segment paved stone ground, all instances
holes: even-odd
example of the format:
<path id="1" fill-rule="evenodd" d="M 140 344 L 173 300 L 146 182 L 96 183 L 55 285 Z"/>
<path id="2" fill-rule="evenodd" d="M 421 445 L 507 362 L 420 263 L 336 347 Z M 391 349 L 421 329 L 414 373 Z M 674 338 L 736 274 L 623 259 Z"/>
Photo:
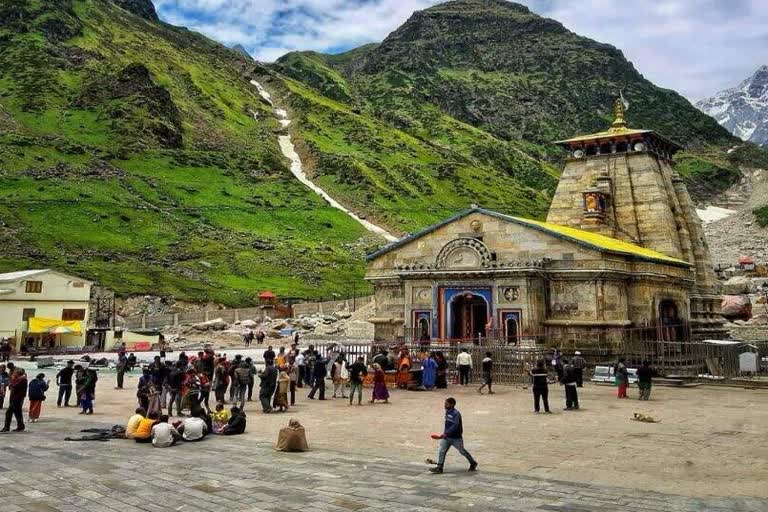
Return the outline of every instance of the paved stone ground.
<path id="1" fill-rule="evenodd" d="M 123 440 L 103 442 L 67 442 L 62 439 L 83 427 L 83 422 L 65 418 L 60 421 L 34 425 L 34 431 L 0 436 L 0 511 L 5 512 L 31 512 L 182 511 L 355 511 L 370 510 L 419 512 L 481 510 L 485 512 L 524 511 L 600 512 L 621 510 L 631 512 L 666 511 L 768 511 L 768 500 L 759 498 L 699 498 L 522 476 L 487 470 L 468 473 L 455 453 L 449 454 L 448 471 L 442 475 L 427 474 L 424 465 L 320 449 L 301 454 L 276 453 L 270 445 L 244 436 L 231 438 L 211 437 L 200 443 L 160 449 Z"/>

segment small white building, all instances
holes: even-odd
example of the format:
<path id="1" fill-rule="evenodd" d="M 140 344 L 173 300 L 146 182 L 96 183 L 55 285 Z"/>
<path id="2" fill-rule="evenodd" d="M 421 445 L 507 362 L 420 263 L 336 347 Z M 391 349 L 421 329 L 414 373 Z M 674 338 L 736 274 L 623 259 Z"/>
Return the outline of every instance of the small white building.
<path id="1" fill-rule="evenodd" d="M 11 339 L 12 346 L 18 351 L 22 346 L 49 347 L 81 347 L 85 345 L 92 282 L 50 269 L 22 271 L 0 274 L 0 337 Z"/>

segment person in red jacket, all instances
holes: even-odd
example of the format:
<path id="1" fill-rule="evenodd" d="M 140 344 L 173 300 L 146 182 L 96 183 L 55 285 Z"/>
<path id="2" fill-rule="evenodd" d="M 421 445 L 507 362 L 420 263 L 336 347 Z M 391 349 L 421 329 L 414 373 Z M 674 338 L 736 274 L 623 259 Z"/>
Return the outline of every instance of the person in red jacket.
<path id="1" fill-rule="evenodd" d="M 25 427 L 23 419 L 22 407 L 27 394 L 28 383 L 25 372 L 22 368 L 17 368 L 12 377 L 8 387 L 10 391 L 8 410 L 6 411 L 4 427 L 0 432 L 9 432 L 12 419 L 15 415 L 17 427 L 14 431 L 19 432 L 24 431 Z"/>

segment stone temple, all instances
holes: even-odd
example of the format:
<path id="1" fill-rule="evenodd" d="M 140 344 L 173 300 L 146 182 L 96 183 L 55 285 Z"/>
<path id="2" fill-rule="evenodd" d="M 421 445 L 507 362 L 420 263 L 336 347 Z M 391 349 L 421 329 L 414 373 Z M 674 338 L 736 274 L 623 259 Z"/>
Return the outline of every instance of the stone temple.
<path id="1" fill-rule="evenodd" d="M 625 123 L 623 105 L 618 99 L 614 107 L 614 121 L 610 130 L 557 142 L 569 152 L 546 222 L 514 217 L 475 207 L 386 246 L 370 255 L 366 279 L 373 284 L 376 301 L 375 340 L 387 342 L 400 337 L 413 341 L 498 339 L 514 343 L 525 339 L 541 342 L 616 343 L 641 333 L 647 338 L 672 341 L 722 336 L 724 323 L 719 313 L 720 299 L 702 227 L 681 177 L 673 169 L 672 156 L 680 147 L 650 130 L 629 129 Z"/>

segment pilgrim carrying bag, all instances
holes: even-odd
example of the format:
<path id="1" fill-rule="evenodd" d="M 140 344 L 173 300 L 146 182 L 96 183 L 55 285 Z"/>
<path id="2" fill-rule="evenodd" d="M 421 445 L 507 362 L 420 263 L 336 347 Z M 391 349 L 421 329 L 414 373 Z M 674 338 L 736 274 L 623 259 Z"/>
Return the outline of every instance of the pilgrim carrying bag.
<path id="1" fill-rule="evenodd" d="M 305 430 L 296 419 L 291 419 L 288 426 L 280 430 L 278 440 L 275 447 L 277 451 L 292 452 L 301 452 L 308 451 L 309 449 L 306 439 Z"/>

